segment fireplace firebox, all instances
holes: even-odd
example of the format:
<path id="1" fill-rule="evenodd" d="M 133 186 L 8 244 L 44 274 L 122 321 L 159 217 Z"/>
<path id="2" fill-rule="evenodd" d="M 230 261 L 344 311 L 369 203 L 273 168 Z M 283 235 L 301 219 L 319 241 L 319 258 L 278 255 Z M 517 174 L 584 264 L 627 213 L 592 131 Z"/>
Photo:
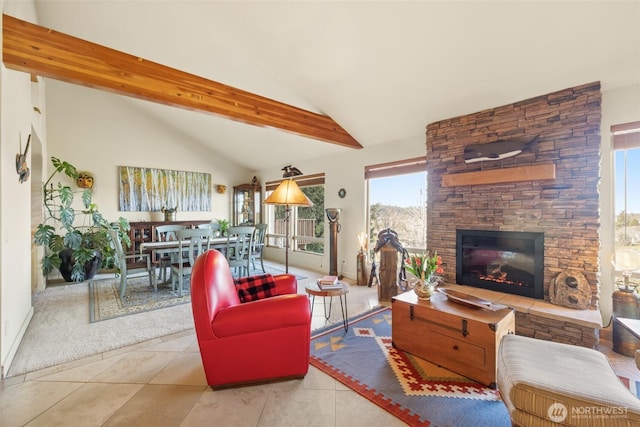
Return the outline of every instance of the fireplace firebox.
<path id="1" fill-rule="evenodd" d="M 457 230 L 456 251 L 456 283 L 477 287 L 539 299 L 544 299 L 543 277 L 544 273 L 544 234 L 535 232 L 521 232 L 470 230 Z"/>

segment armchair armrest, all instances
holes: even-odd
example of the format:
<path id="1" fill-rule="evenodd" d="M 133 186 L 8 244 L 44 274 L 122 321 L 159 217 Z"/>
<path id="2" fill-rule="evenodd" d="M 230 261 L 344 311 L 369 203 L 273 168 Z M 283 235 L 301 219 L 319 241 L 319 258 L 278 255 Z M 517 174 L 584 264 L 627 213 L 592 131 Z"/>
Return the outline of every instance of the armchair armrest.
<path id="1" fill-rule="evenodd" d="M 294 295 L 281 295 L 227 307 L 218 312 L 211 323 L 213 334 L 218 338 L 247 334 L 305 324 L 309 324 L 311 315 L 309 301 L 306 295 L 296 294 Z"/>
<path id="2" fill-rule="evenodd" d="M 297 280 L 295 275 L 289 274 L 281 274 L 273 276 L 276 286 L 274 292 L 276 295 L 297 294 Z"/>

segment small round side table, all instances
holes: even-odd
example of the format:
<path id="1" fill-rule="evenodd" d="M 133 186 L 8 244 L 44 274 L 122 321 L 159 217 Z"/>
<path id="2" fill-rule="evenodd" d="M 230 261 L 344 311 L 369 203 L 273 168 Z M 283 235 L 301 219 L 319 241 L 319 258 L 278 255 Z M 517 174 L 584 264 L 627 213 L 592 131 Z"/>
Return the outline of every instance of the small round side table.
<path id="1" fill-rule="evenodd" d="M 323 297 L 323 303 L 325 319 L 327 320 L 331 317 L 332 301 L 333 297 L 336 296 L 340 298 L 341 312 L 343 320 L 343 326 L 346 332 L 348 329 L 347 295 L 350 289 L 349 285 L 340 281 L 340 288 L 323 289 L 316 283 L 309 284 L 305 286 L 306 293 L 312 298 L 311 303 L 311 314 L 313 317 L 313 310 L 316 296 Z M 326 297 L 330 297 L 328 313 L 327 311 Z"/>

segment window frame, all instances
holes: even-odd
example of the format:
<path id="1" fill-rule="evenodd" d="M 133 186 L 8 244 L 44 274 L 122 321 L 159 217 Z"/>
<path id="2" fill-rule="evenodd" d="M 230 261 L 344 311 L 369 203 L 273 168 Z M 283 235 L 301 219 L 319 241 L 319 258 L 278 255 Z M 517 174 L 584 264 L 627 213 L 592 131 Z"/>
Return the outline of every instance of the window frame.
<path id="1" fill-rule="evenodd" d="M 614 197 L 614 233 L 616 237 L 614 239 L 614 247 L 617 249 L 623 247 L 627 245 L 619 245 L 617 237 L 618 233 L 617 218 L 620 213 L 624 213 L 624 240 L 628 242 L 627 229 L 627 220 L 626 216 L 629 214 L 627 204 L 627 199 L 629 196 L 629 185 L 627 177 L 627 170 L 629 170 L 627 163 L 628 152 L 631 150 L 640 150 L 640 121 L 611 126 L 611 132 L 613 137 L 614 191 L 614 196 L 618 191 L 618 187 L 622 185 L 624 197 L 622 212 L 616 212 L 615 206 L 618 204 Z M 618 174 L 617 156 L 622 152 L 624 157 L 623 166 L 624 170 L 623 175 L 623 184 L 619 183 L 616 178 Z"/>
<path id="2" fill-rule="evenodd" d="M 304 208 L 306 207 L 290 206 L 289 229 L 290 247 L 290 251 L 320 256 L 325 254 L 324 246 L 325 240 L 325 236 L 321 237 L 299 236 L 300 231 L 298 225 L 298 208 Z M 300 188 L 316 186 L 322 186 L 325 188 L 325 173 L 317 173 L 319 174 L 305 175 L 288 178 L 294 180 Z M 267 234 L 265 238 L 266 246 L 274 248 L 285 249 L 285 244 L 286 234 L 281 234 L 273 232 Z M 269 226 L 269 230 L 275 230 L 275 220 L 274 213 L 277 205 L 270 205 L 265 207 L 265 219 Z M 322 252 L 315 252 L 298 249 L 298 241 L 303 241 L 307 243 L 318 243 L 322 244 Z M 270 181 L 265 183 L 265 200 L 274 189 L 283 181 L 282 180 Z"/>
<path id="3" fill-rule="evenodd" d="M 395 161 L 365 166 L 364 170 L 364 174 L 366 185 L 366 212 L 367 228 L 370 235 L 371 233 L 371 214 L 370 179 L 387 178 L 403 175 L 421 173 L 425 173 L 425 204 L 420 208 L 424 208 L 424 229 L 425 248 L 426 246 L 426 228 L 427 224 L 426 217 L 427 213 L 426 198 L 426 194 L 428 182 L 426 178 L 427 171 L 426 160 L 426 156 L 422 156 Z M 369 255 L 373 256 L 373 250 L 376 244 L 377 236 L 369 235 Z M 406 247 L 407 250 L 418 253 L 426 249 L 420 248 Z"/>

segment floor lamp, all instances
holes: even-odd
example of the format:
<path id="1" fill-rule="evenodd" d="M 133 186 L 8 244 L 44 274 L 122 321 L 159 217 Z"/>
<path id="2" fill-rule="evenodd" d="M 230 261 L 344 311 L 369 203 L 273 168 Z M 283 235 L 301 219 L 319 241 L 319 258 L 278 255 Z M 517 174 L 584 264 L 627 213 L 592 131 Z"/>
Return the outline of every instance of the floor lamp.
<path id="1" fill-rule="evenodd" d="M 288 274 L 289 233 L 289 222 L 291 206 L 313 206 L 312 202 L 301 190 L 294 180 L 290 179 L 284 179 L 275 190 L 264 202 L 266 204 L 281 205 L 285 205 L 285 264 L 286 270 L 284 271 Z"/>

